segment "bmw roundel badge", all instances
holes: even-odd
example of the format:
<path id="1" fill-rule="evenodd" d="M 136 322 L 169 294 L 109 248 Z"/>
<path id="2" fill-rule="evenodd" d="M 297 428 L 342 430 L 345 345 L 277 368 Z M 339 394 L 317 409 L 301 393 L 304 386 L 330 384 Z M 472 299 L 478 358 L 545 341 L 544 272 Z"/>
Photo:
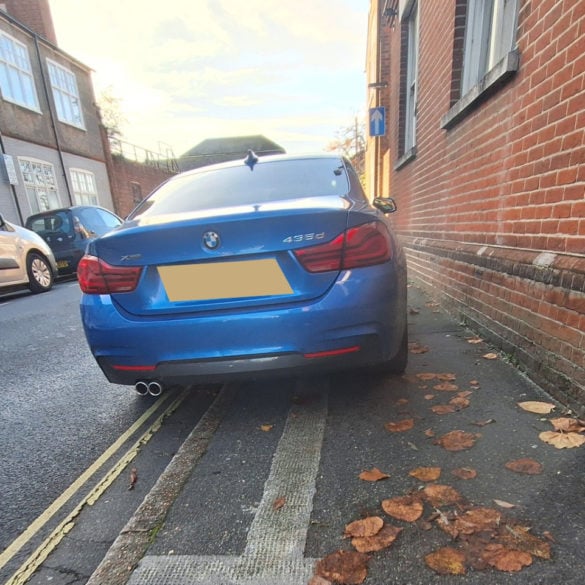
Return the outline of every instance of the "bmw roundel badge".
<path id="1" fill-rule="evenodd" d="M 210 250 L 213 250 L 218 248 L 220 244 L 220 237 L 216 232 L 212 231 L 208 231 L 203 234 L 203 242 L 206 248 Z"/>

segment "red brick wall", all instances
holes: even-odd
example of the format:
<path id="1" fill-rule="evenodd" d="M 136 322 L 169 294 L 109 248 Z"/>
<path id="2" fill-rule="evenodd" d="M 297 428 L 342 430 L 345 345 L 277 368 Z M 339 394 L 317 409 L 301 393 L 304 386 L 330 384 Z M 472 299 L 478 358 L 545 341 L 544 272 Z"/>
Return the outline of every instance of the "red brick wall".
<path id="1" fill-rule="evenodd" d="M 520 0 L 518 43 L 520 62 L 518 72 L 463 118 L 445 130 L 440 124 L 454 102 L 453 65 L 457 66 L 455 22 L 461 28 L 461 0 L 428 0 L 421 2 L 416 157 L 393 172 L 391 186 L 399 207 L 395 220 L 408 252 L 410 277 L 424 285 L 451 310 L 466 319 L 512 356 L 537 381 L 572 406 L 585 404 L 585 2 Z M 400 31 L 399 22 L 390 34 L 390 83 L 389 129 L 394 163 L 399 159 Z"/>
<path id="2" fill-rule="evenodd" d="M 39 35 L 45 38 L 55 45 L 57 45 L 56 37 L 51 13 L 49 4 L 49 0 L 1 0 L 6 7 L 6 12 Z"/>
<path id="3" fill-rule="evenodd" d="M 116 213 L 122 217 L 126 217 L 134 208 L 138 202 L 149 194 L 162 183 L 176 173 L 158 167 L 132 161 L 117 155 L 113 155 L 108 166 L 113 200 Z"/>

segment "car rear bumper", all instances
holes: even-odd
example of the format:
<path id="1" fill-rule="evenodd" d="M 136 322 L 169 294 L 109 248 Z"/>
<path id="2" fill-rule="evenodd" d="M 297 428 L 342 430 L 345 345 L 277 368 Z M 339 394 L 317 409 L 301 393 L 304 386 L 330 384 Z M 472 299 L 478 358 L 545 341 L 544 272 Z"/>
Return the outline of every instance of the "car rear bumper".
<path id="1" fill-rule="evenodd" d="M 392 358 L 399 349 L 406 321 L 406 277 L 401 278 L 386 267 L 371 267 L 342 275 L 327 294 L 311 303 L 266 308 L 261 310 L 203 312 L 197 315 L 138 317 L 123 313 L 109 295 L 82 295 L 81 313 L 86 336 L 92 352 L 109 381 L 122 384 L 133 384 L 140 380 L 157 380 L 166 384 L 191 382 L 196 380 L 211 381 L 338 369 L 379 363 Z"/>

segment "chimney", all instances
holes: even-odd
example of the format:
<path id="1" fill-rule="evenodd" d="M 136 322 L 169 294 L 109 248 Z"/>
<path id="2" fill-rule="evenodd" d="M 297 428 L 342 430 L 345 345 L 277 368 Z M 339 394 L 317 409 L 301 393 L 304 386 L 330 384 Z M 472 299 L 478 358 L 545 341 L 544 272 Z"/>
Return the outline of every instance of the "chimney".
<path id="1" fill-rule="evenodd" d="M 45 38 L 53 44 L 57 46 L 57 41 L 49 4 L 49 0 L 2 0 L 0 3 L 0 8 L 40 36 Z"/>

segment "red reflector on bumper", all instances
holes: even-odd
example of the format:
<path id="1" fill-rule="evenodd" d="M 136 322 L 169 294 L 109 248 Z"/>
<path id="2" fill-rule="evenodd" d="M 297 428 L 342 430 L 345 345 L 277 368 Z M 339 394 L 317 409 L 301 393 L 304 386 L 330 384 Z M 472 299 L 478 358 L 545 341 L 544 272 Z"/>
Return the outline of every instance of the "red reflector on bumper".
<path id="1" fill-rule="evenodd" d="M 118 365 L 114 365 L 111 367 L 115 370 L 122 371 L 154 371 L 156 368 L 156 366 L 134 366 Z"/>
<path id="2" fill-rule="evenodd" d="M 304 357 L 308 359 L 335 356 L 360 351 L 360 346 L 353 346 L 351 347 L 338 349 L 334 350 L 330 350 L 319 352 L 304 354 Z"/>

